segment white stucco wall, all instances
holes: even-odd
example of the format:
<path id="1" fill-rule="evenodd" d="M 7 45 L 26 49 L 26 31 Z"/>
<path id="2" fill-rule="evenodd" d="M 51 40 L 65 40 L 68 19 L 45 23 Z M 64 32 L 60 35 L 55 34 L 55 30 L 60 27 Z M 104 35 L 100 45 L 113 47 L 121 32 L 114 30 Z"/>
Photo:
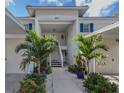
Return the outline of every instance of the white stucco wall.
<path id="1" fill-rule="evenodd" d="M 23 28 L 19 25 L 11 18 L 6 15 L 5 16 L 5 34 L 24 34 L 25 33 L 24 29 L 21 29 Z M 19 23 L 18 20 L 17 22 Z"/>
<path id="2" fill-rule="evenodd" d="M 105 44 L 109 47 L 109 50 L 107 54 L 107 59 L 106 57 L 105 61 L 106 64 L 104 65 L 96 65 L 96 71 L 99 72 L 106 73 L 111 74 L 109 73 L 114 74 L 119 74 L 119 43 L 114 40 L 116 39 L 112 40 L 105 40 L 104 43 Z"/>
<path id="3" fill-rule="evenodd" d="M 78 16 L 78 10 L 69 10 L 65 9 L 67 10 L 37 10 L 36 12 L 36 16 L 38 19 L 45 20 L 55 20 L 55 17 L 58 17 L 60 21 L 61 20 L 69 20 L 76 19 Z M 56 18 L 56 20 L 57 20 L 57 19 Z"/>
<path id="4" fill-rule="evenodd" d="M 107 45 L 109 47 L 109 51 L 105 53 L 106 55 L 106 59 L 104 60 L 105 64 L 105 65 L 100 64 L 96 63 L 96 72 L 98 72 L 108 74 L 119 74 L 119 43 L 115 41 L 115 38 L 114 40 L 110 39 L 111 40 L 104 40 L 104 42 L 103 43 Z M 91 60 L 90 67 L 90 72 L 93 72 L 93 63 Z"/>
<path id="5" fill-rule="evenodd" d="M 5 41 L 6 46 L 5 44 L 6 48 L 5 52 L 6 54 L 5 53 L 6 59 L 6 73 L 23 73 L 27 72 L 25 70 L 24 72 L 20 70 L 19 65 L 21 61 L 22 58 L 20 53 L 18 54 L 15 53 L 15 47 L 22 42 L 24 42 L 24 39 L 18 38 L 7 38 Z"/>

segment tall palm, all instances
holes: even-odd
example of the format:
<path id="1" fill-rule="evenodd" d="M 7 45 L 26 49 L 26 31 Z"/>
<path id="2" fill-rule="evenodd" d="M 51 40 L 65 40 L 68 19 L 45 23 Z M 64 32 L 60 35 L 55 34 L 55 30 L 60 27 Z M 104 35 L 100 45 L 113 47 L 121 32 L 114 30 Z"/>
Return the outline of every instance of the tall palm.
<path id="1" fill-rule="evenodd" d="M 97 61 L 103 60 L 101 59 L 105 58 L 105 55 L 101 52 L 104 52 L 100 50 L 108 51 L 108 47 L 105 45 L 101 43 L 102 39 L 102 36 L 100 35 L 94 35 L 90 37 L 87 37 L 83 35 L 77 35 L 76 40 L 76 41 L 80 42 L 79 43 L 78 47 L 81 57 L 82 55 L 83 61 L 84 59 L 87 64 L 88 68 L 88 74 L 89 72 L 89 65 L 90 59 L 91 61 L 94 57 Z"/>
<path id="2" fill-rule="evenodd" d="M 26 66 L 30 64 L 32 62 L 36 64 L 37 64 L 38 68 L 38 72 L 40 73 L 40 65 L 43 64 L 44 61 L 45 63 L 50 53 L 54 51 L 57 46 L 58 42 L 57 41 L 54 37 L 46 35 L 42 36 L 41 34 L 41 36 L 39 35 L 34 31 L 26 31 L 27 33 L 25 40 L 25 42 L 20 44 L 16 47 L 15 52 L 17 53 L 22 50 L 23 50 L 23 55 L 22 53 L 23 58 L 22 63 L 21 61 L 20 68 L 23 70 L 25 70 Z M 46 62 L 45 64 L 47 64 Z"/>

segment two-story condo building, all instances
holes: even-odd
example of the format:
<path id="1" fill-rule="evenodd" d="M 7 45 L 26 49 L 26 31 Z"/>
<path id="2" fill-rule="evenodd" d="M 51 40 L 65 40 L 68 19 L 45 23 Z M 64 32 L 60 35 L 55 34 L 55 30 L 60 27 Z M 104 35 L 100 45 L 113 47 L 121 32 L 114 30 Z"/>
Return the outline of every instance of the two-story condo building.
<path id="1" fill-rule="evenodd" d="M 118 18 L 104 17 L 83 17 L 84 13 L 88 10 L 88 6 L 67 7 L 52 7 L 32 6 L 26 6 L 29 16 L 27 17 L 14 17 L 7 9 L 5 14 L 6 20 L 6 48 L 6 73 L 27 73 L 31 71 L 33 66 L 29 65 L 29 66 L 25 72 L 23 72 L 19 69 L 19 65 L 22 59 L 21 54 L 17 54 L 14 52 L 15 48 L 20 42 L 24 42 L 25 34 L 25 30 L 28 29 L 36 31 L 41 35 L 48 34 L 55 36 L 59 42 L 59 48 L 55 50 L 52 54 L 49 55 L 49 65 L 54 67 L 62 67 L 66 64 L 70 65 L 75 63 L 74 56 L 77 52 L 76 45 L 77 47 L 77 43 L 72 42 L 72 40 L 75 36 L 77 34 L 82 34 L 82 33 L 88 36 L 95 34 L 101 33 L 103 36 L 104 41 L 103 42 L 108 45 L 110 49 L 108 53 L 107 52 L 107 57 L 105 61 L 106 65 L 99 65 L 95 62 L 92 62 L 90 67 L 90 71 L 94 71 L 99 72 L 111 74 L 118 74 L 119 72 L 119 53 L 118 47 L 119 45 L 118 40 L 119 42 Z"/>

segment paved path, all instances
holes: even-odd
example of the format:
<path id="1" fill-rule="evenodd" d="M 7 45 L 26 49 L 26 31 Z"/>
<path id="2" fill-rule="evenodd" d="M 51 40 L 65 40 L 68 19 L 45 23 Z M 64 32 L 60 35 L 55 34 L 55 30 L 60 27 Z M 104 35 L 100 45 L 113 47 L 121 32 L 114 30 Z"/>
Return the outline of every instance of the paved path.
<path id="1" fill-rule="evenodd" d="M 53 72 L 50 77 L 52 78 L 48 78 L 51 80 L 51 84 L 52 88 L 51 91 L 53 91 L 48 93 L 82 93 L 82 91 L 80 89 L 73 81 L 67 74 L 64 68 L 53 68 Z M 48 82 L 50 83 L 49 80 Z"/>
<path id="2" fill-rule="evenodd" d="M 5 85 L 5 93 L 16 93 L 18 89 L 20 84 L 19 83 L 24 77 L 26 75 L 22 74 L 6 74 Z"/>

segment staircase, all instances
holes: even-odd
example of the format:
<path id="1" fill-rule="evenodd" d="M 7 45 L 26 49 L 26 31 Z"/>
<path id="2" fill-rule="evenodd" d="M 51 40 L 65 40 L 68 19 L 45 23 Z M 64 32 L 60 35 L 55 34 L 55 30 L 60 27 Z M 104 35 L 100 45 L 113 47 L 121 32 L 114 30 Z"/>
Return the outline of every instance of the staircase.
<path id="1" fill-rule="evenodd" d="M 58 47 L 51 55 L 51 66 L 54 67 L 63 67 L 63 58 L 62 51 L 60 45 L 60 43 Z"/>
<path id="2" fill-rule="evenodd" d="M 56 60 L 52 60 L 51 65 L 53 67 L 62 67 L 61 62 L 59 62 Z"/>

